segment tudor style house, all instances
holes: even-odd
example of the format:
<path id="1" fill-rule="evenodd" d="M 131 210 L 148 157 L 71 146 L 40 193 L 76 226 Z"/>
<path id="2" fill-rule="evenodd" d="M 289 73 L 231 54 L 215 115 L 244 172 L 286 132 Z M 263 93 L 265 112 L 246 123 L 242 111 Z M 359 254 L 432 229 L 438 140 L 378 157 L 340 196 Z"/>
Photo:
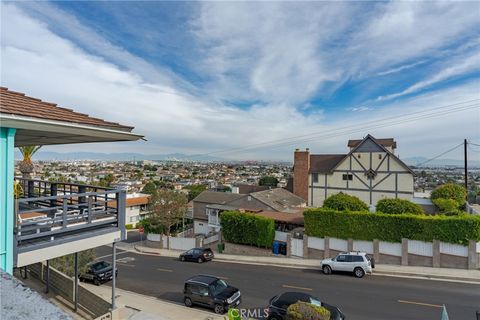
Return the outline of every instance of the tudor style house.
<path id="1" fill-rule="evenodd" d="M 349 140 L 348 145 L 350 152 L 346 154 L 332 154 L 318 155 L 310 154 L 309 149 L 305 151 L 296 150 L 294 154 L 294 173 L 293 190 L 296 195 L 306 200 L 308 206 L 316 207 L 321 206 L 326 198 L 334 194 L 341 192 L 358 197 L 369 205 L 375 205 L 382 198 L 400 198 L 409 200 L 413 197 L 414 189 L 414 172 L 394 154 L 396 147 L 396 143 L 393 138 L 383 139 L 376 139 L 368 134 L 363 140 Z"/>

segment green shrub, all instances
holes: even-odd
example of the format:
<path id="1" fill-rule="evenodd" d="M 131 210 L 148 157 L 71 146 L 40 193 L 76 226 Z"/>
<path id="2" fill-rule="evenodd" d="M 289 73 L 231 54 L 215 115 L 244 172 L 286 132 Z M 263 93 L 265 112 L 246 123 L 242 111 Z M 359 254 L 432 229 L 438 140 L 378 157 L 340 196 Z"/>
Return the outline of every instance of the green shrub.
<path id="1" fill-rule="evenodd" d="M 286 319 L 289 320 L 330 320 L 330 312 L 326 308 L 319 306 L 314 305 L 306 302 L 298 301 L 297 303 L 293 304 L 288 307 L 287 312 Z"/>
<path id="2" fill-rule="evenodd" d="M 221 214 L 220 222 L 222 229 L 222 234 L 226 241 L 239 244 L 246 244 L 269 248 L 271 247 L 275 236 L 275 231 L 274 220 L 272 219 L 252 214 L 248 214 L 235 211 L 226 211 Z"/>
<path id="3" fill-rule="evenodd" d="M 442 199 L 450 199 L 454 200 L 457 204 L 457 209 L 461 207 L 464 203 L 467 195 L 467 193 L 464 187 L 453 183 L 448 183 L 438 187 L 432 192 L 431 196 L 431 200 Z"/>
<path id="4" fill-rule="evenodd" d="M 340 192 L 340 193 L 331 196 L 326 199 L 323 204 L 323 208 L 326 208 L 341 211 L 357 211 L 368 210 L 368 206 L 361 200 L 357 197 L 346 194 Z"/>
<path id="5" fill-rule="evenodd" d="M 363 212 L 341 212 L 329 209 L 309 209 L 304 212 L 305 224 L 305 233 L 309 236 L 322 238 L 326 236 L 344 239 L 351 239 L 371 241 L 375 239 L 392 242 L 400 242 L 403 237 L 413 240 L 427 241 L 438 240 L 445 242 L 467 245 L 469 240 L 480 241 L 480 216 L 469 215 L 455 216 L 438 215 L 434 216 L 405 214 L 397 215 Z"/>
<path id="6" fill-rule="evenodd" d="M 392 198 L 390 199 L 382 199 L 378 201 L 376 207 L 376 211 L 387 214 L 403 214 L 407 213 L 414 214 L 424 214 L 423 208 L 419 205 L 407 200 L 401 199 L 396 199 Z"/>
<path id="7" fill-rule="evenodd" d="M 127 230 L 133 229 L 133 224 L 126 224 L 125 227 Z"/>
<path id="8" fill-rule="evenodd" d="M 166 229 L 162 224 L 160 224 L 156 221 L 150 217 L 147 217 L 137 223 L 137 227 L 142 227 L 144 228 L 144 232 L 148 234 L 148 233 L 157 234 L 161 234 L 165 233 Z"/>

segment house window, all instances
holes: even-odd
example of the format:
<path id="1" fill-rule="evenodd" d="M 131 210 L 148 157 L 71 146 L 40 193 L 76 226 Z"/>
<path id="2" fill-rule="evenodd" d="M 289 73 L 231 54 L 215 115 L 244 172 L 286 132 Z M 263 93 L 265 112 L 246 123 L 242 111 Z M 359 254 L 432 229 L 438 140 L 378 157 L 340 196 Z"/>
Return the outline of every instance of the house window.
<path id="1" fill-rule="evenodd" d="M 345 181 L 352 181 L 353 179 L 353 175 L 351 174 L 343 174 L 342 179 Z"/>
<path id="2" fill-rule="evenodd" d="M 318 175 L 319 174 L 315 173 L 313 174 L 312 175 L 312 179 L 314 183 L 318 183 Z"/>
<path id="3" fill-rule="evenodd" d="M 378 156 L 378 159 L 382 160 L 380 159 L 382 159 L 382 155 L 380 153 Z"/>
<path id="4" fill-rule="evenodd" d="M 358 158 L 360 159 L 361 158 L 361 154 L 358 154 Z"/>

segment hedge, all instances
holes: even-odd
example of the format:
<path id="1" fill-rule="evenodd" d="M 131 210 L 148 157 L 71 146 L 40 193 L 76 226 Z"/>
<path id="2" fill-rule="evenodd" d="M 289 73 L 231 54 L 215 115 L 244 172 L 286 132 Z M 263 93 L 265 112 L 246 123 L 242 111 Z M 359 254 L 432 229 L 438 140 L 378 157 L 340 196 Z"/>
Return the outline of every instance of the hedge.
<path id="1" fill-rule="evenodd" d="M 232 243 L 252 245 L 269 248 L 271 247 L 275 236 L 275 229 L 274 220 L 272 219 L 252 214 L 243 213 L 236 211 L 225 211 L 227 212 L 222 212 L 220 220 L 222 230 L 222 234 L 225 240 Z"/>
<path id="2" fill-rule="evenodd" d="M 329 320 L 331 315 L 330 311 L 324 307 L 301 301 L 298 302 L 289 306 L 287 310 L 286 319 L 289 320 Z"/>
<path id="3" fill-rule="evenodd" d="M 405 213 L 418 214 L 424 214 L 423 208 L 419 205 L 408 200 L 395 198 L 389 198 L 387 199 L 382 199 L 377 202 L 376 209 L 377 212 L 381 212 L 387 214 L 401 214 Z"/>
<path id="4" fill-rule="evenodd" d="M 444 242 L 467 245 L 469 240 L 480 241 L 480 216 L 469 215 L 465 216 L 450 216 L 438 215 L 434 216 L 405 214 L 391 214 L 360 212 L 343 212 L 319 208 L 304 211 L 305 225 L 305 233 L 309 236 L 322 238 L 327 236 L 344 239 L 366 240 L 371 241 L 375 239 L 391 242 L 400 242 L 402 238 L 431 242 L 433 240 L 439 240 Z"/>
<path id="5" fill-rule="evenodd" d="M 355 211 L 368 210 L 368 205 L 357 197 L 340 192 L 340 193 L 331 196 L 326 199 L 323 203 L 324 208 L 332 209 L 342 211 Z"/>

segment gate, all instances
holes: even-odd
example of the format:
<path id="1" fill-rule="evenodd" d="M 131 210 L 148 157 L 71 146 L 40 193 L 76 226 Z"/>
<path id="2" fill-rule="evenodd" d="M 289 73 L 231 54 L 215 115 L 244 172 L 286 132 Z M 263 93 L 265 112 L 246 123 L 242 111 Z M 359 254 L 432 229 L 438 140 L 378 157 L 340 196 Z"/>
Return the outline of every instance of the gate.
<path id="1" fill-rule="evenodd" d="M 301 239 L 291 238 L 290 244 L 291 246 L 291 254 L 292 256 L 303 257 L 303 239 Z"/>

